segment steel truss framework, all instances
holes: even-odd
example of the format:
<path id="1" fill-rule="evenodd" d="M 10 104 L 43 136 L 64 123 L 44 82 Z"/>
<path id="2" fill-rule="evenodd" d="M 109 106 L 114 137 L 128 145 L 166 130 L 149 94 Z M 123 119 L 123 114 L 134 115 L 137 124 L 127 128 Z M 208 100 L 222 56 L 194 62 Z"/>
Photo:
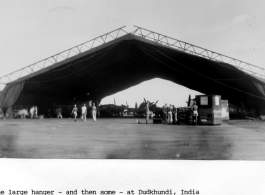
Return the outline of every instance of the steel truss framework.
<path id="1" fill-rule="evenodd" d="M 172 48 L 211 60 L 219 62 L 227 63 L 232 65 L 239 69 L 251 74 L 265 78 L 265 69 L 243 61 L 206 49 L 197 46 L 177 39 L 172 38 L 138 26 L 134 26 L 136 29 L 131 33 L 133 34 L 141 36 L 141 37 Z M 20 78 L 62 61 L 79 54 L 118 38 L 129 33 L 124 30 L 125 26 L 124 26 L 117 29 L 107 33 L 88 41 L 56 54 L 11 73 L 0 77 L 0 90 L 8 83 L 16 80 Z"/>
<path id="2" fill-rule="evenodd" d="M 135 25 L 136 29 L 136 30 L 131 33 L 136 34 L 144 38 L 173 48 L 195 55 L 211 60 L 219 62 L 227 63 L 234 66 L 239 69 L 251 74 L 265 78 L 265 69 L 246 62 L 224 55 L 221 54 L 210 50 L 199 47 L 195 45 L 166 36 L 143 28 Z"/>
<path id="3" fill-rule="evenodd" d="M 117 29 L 102 35 L 78 45 L 66 50 L 49 57 L 37 62 L 18 70 L 4 76 L 0 77 L 0 90 L 7 84 L 20 78 L 28 75 L 35 72 L 57 63 L 84 52 L 115 39 L 129 33 L 124 30 L 125 26 L 124 26 Z"/>

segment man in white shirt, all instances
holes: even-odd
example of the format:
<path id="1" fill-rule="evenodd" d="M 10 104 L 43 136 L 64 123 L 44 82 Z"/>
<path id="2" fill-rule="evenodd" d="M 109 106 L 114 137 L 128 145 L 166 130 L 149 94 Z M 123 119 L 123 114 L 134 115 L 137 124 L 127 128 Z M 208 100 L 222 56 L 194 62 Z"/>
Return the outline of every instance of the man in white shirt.
<path id="1" fill-rule="evenodd" d="M 145 108 L 146 110 L 146 124 L 148 124 L 149 117 L 151 114 L 151 118 L 153 113 L 154 112 L 150 111 L 149 107 L 150 105 L 148 100 Z"/>
<path id="2" fill-rule="evenodd" d="M 82 116 L 82 120 L 85 121 L 86 121 L 87 109 L 86 104 L 83 104 L 85 105 L 81 108 Z"/>
<path id="3" fill-rule="evenodd" d="M 71 114 L 73 114 L 75 119 L 75 123 L 76 121 L 76 120 L 78 109 L 76 106 L 75 104 Z"/>
<path id="4" fill-rule="evenodd" d="M 173 106 L 172 108 L 171 104 L 169 104 L 168 111 L 168 124 L 172 124 L 173 118 L 172 119 L 172 114 Z"/>

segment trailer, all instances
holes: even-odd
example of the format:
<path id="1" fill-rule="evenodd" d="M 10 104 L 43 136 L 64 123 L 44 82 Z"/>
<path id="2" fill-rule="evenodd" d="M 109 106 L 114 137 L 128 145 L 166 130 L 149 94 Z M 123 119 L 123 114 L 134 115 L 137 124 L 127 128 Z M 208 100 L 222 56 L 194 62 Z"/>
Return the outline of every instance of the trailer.
<path id="1" fill-rule="evenodd" d="M 221 96 L 219 95 L 197 95 L 196 94 L 195 99 L 191 100 L 191 102 L 195 102 L 198 107 L 198 111 L 197 124 L 214 125 L 218 125 L 222 124 L 222 105 Z M 193 106 L 192 108 L 193 103 L 191 103 L 191 106 L 187 107 L 183 107 L 177 108 L 177 124 L 185 123 L 190 125 L 195 124 L 193 114 Z M 228 103 L 227 99 L 223 104 L 223 110 L 225 106 L 226 109 L 227 108 L 226 104 L 228 104 Z"/>
<path id="2" fill-rule="evenodd" d="M 222 111 L 221 96 L 219 95 L 196 95 L 195 99 L 196 103 L 198 106 L 198 124 L 221 125 L 219 124 L 222 124 Z"/>

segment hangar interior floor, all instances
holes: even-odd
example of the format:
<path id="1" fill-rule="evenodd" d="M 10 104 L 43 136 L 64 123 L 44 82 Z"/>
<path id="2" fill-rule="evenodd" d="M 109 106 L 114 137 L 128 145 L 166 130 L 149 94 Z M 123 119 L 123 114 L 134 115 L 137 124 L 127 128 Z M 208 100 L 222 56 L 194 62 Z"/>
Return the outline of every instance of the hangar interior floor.
<path id="1" fill-rule="evenodd" d="M 16 119 L 0 120 L 0 158 L 7 158 L 66 159 L 78 158 L 97 159 L 174 159 L 197 160 L 265 160 L 265 132 L 264 121 L 257 120 L 253 121 L 241 120 L 232 120 L 224 122 L 219 126 L 191 126 L 181 125 L 145 124 L 136 124 L 135 119 L 130 118 L 126 119 L 104 119 L 100 118 L 96 123 L 89 119 L 85 122 L 81 122 L 80 118 L 76 123 L 71 119 L 45 119 L 41 120 L 33 119 Z M 138 120 L 144 122 L 143 118 Z"/>

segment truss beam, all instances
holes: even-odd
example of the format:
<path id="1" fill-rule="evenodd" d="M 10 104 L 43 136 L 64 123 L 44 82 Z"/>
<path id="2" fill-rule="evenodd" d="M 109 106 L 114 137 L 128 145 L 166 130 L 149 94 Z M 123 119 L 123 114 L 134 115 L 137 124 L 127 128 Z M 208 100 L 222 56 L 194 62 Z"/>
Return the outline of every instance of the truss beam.
<path id="1" fill-rule="evenodd" d="M 131 33 L 134 34 L 138 33 L 137 35 L 141 36 L 141 37 L 158 43 L 174 48 L 184 52 L 199 56 L 207 59 L 219 62 L 227 63 L 241 70 L 251 74 L 265 78 L 265 69 L 246 62 L 224 55 L 192 44 L 176 39 L 170 37 L 138 26 L 133 26 L 137 28 Z"/>
<path id="2" fill-rule="evenodd" d="M 133 26 L 136 28 L 132 33 L 133 34 L 141 36 L 142 38 L 150 40 L 155 42 L 187 53 L 205 58 L 213 61 L 227 63 L 247 73 L 261 77 L 265 79 L 265 69 L 243 61 L 206 49 L 174 38 L 137 26 Z M 116 39 L 128 33 L 124 30 L 125 26 L 119 28 L 83 43 L 61 52 L 37 62 L 13 72 L 4 76 L 0 77 L 0 90 L 8 83 L 35 72 L 69 58 L 89 50 L 100 45 L 104 44 L 108 42 Z"/>
<path id="3" fill-rule="evenodd" d="M 6 75 L 0 77 L 0 90 L 8 83 L 35 72 L 57 63 L 64 60 L 79 54 L 89 50 L 100 45 L 101 45 L 118 38 L 129 33 L 124 30 L 125 26 L 119 28 L 102 35 L 91 40 L 87 41 L 83 43 L 61 52 L 49 57 L 37 62 L 25 67 Z"/>

